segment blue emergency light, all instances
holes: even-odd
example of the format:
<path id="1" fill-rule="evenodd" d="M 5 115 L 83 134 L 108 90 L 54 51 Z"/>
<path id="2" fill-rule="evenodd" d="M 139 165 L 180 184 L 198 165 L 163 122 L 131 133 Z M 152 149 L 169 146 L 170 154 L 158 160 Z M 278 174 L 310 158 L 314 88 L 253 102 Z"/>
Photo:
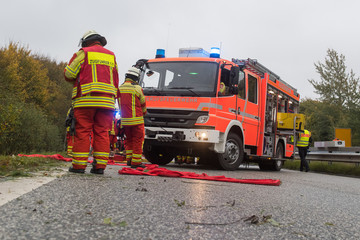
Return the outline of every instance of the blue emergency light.
<path id="1" fill-rule="evenodd" d="M 165 50 L 163 49 L 158 49 L 156 50 L 156 54 L 155 58 L 165 58 Z"/>
<path id="2" fill-rule="evenodd" d="M 220 58 L 220 48 L 216 47 L 212 47 L 210 53 L 210 58 Z"/>

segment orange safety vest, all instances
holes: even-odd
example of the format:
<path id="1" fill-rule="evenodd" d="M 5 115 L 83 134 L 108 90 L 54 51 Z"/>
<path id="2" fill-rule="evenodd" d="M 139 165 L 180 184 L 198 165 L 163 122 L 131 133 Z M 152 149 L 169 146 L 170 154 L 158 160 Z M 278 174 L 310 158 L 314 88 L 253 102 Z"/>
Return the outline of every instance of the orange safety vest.
<path id="1" fill-rule="evenodd" d="M 119 88 L 120 95 L 119 100 L 119 106 L 121 114 L 121 126 L 128 126 L 135 125 L 144 124 L 144 120 L 143 115 L 145 115 L 147 110 L 146 111 L 146 106 L 145 99 L 142 88 L 131 80 L 127 78 L 125 81 Z"/>
<path id="2" fill-rule="evenodd" d="M 118 79 L 117 67 L 114 53 L 106 49 L 99 45 L 93 45 L 93 46 L 81 48 L 85 52 L 85 57 L 79 66 L 80 70 L 76 69 L 74 74 L 78 73 L 74 86 L 72 96 L 74 108 L 81 107 L 97 107 L 113 109 L 115 108 L 115 98 L 117 97 Z M 67 71 L 73 70 L 67 67 Z"/>
<path id="3" fill-rule="evenodd" d="M 299 140 L 297 142 L 297 147 L 307 147 L 309 144 L 309 140 L 311 136 L 311 134 L 308 130 L 304 130 L 304 133 L 301 133 L 300 136 Z"/>

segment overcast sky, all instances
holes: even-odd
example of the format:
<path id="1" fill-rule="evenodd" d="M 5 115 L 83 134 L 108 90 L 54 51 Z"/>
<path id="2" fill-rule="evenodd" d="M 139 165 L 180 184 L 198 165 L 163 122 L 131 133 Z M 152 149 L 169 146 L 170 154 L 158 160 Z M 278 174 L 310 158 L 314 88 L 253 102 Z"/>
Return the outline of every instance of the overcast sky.
<path id="1" fill-rule="evenodd" d="M 340 54 L 345 55 L 348 70 L 353 69 L 356 75 L 360 77 L 360 1 L 356 0 L 245 0 L 176 0 L 119 0 L 115 1 L 105 0 L 96 1 L 92 0 L 0 0 L 1 47 L 6 47 L 11 40 L 27 47 L 35 53 L 47 56 L 58 61 L 69 61 L 73 53 L 77 51 L 79 40 L 87 30 L 95 30 L 106 38 L 108 42 L 107 48 L 115 53 L 119 67 L 119 73 L 122 80 L 126 70 L 140 58 L 154 58 L 157 47 L 165 49 L 167 57 L 177 57 L 179 48 L 190 47 L 201 47 L 208 51 L 213 47 L 221 47 L 221 56 L 228 59 L 235 58 L 252 58 L 257 60 L 298 90 L 302 98 L 318 98 L 307 79 L 320 80 L 313 64 L 319 61 L 323 63 L 329 48 L 336 50 Z"/>

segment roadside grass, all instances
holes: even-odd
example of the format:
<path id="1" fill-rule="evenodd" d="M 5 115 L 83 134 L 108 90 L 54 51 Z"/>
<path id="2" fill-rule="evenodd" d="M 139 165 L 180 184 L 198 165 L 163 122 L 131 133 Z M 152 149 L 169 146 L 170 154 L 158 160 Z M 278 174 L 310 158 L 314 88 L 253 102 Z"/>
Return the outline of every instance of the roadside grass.
<path id="1" fill-rule="evenodd" d="M 34 176 L 34 173 L 41 171 L 50 171 L 67 166 L 69 163 L 50 158 L 34 157 L 21 157 L 13 155 L 14 156 L 8 156 L 0 155 L 0 177 L 29 177 Z M 40 153 L 46 155 L 52 155 L 56 153 Z M 66 153 L 60 153 L 61 155 L 66 156 Z"/>
<path id="2" fill-rule="evenodd" d="M 353 176 L 360 177 L 360 166 L 357 166 L 353 163 L 331 163 L 324 161 L 310 161 L 309 165 L 310 167 L 310 171 L 315 172 L 331 174 L 337 175 L 348 176 Z M 283 168 L 294 170 L 299 170 L 300 166 L 300 160 L 286 160 L 284 164 Z"/>

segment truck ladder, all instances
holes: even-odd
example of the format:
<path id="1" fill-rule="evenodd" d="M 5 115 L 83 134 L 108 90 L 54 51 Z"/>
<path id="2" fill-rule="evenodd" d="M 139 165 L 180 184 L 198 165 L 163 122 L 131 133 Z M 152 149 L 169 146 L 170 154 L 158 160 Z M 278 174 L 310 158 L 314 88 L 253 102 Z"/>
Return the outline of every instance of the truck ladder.
<path id="1" fill-rule="evenodd" d="M 263 65 L 259 63 L 256 59 L 249 59 L 251 58 L 245 59 L 238 59 L 232 58 L 232 62 L 233 62 L 236 64 L 245 66 L 245 68 L 257 74 L 263 78 L 264 78 L 264 74 L 267 73 L 269 74 L 269 79 L 274 82 L 278 81 L 285 85 L 291 89 L 293 90 L 295 95 L 297 94 L 297 89 L 296 89 L 281 79 L 278 75 L 274 73 Z"/>

